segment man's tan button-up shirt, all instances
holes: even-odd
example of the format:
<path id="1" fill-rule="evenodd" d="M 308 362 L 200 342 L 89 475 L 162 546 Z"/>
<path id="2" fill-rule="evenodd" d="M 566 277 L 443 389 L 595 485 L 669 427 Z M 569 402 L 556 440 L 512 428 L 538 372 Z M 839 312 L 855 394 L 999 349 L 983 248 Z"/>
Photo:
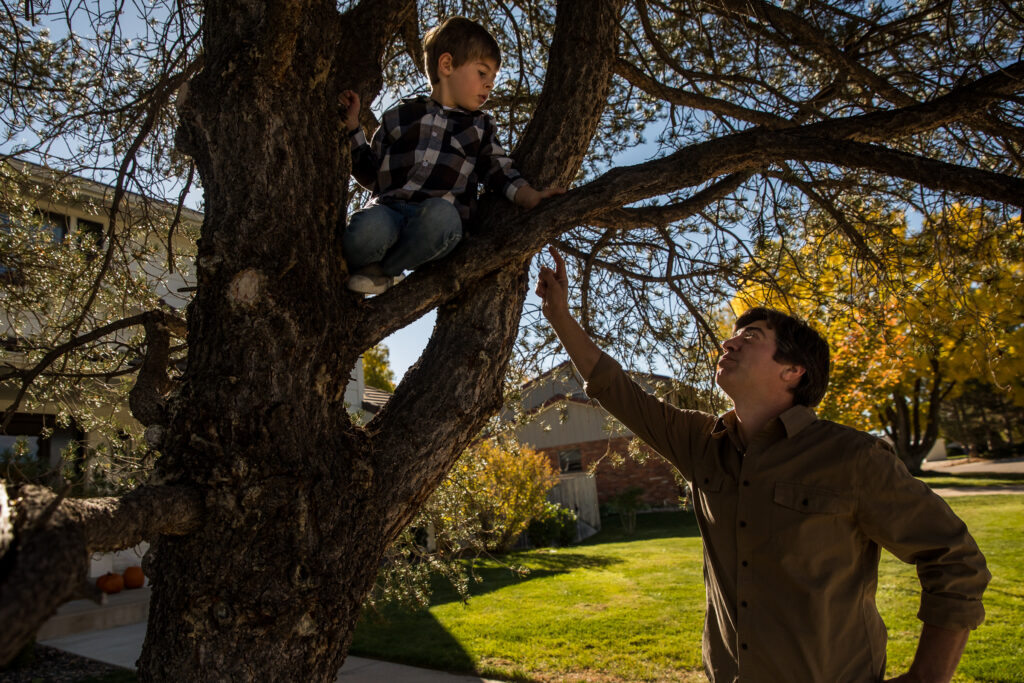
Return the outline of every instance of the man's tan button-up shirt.
<path id="1" fill-rule="evenodd" d="M 798 405 L 786 411 L 746 445 L 741 443 L 732 411 L 720 417 L 696 411 L 680 410 L 652 396 L 632 381 L 614 360 L 604 354 L 586 382 L 586 392 L 632 431 L 675 465 L 692 486 L 695 513 L 703 540 L 707 606 L 703 646 L 705 668 L 712 682 L 799 681 L 834 683 L 881 681 L 885 672 L 886 630 L 875 604 L 880 545 L 917 568 L 922 587 L 919 619 L 949 629 L 974 629 L 984 620 L 981 597 L 990 577 L 985 560 L 963 522 L 926 485 L 911 476 L 886 443 L 866 433 L 817 418 L 811 409 Z"/>

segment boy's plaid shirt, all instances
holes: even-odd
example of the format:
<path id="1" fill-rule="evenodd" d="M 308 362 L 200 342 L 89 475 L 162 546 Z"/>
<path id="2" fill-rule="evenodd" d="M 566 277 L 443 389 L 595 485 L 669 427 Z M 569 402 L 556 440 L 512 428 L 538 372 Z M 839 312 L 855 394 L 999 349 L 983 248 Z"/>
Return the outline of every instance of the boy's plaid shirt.
<path id="1" fill-rule="evenodd" d="M 361 127 L 351 133 L 353 177 L 373 194 L 372 204 L 392 199 L 419 202 L 434 196 L 453 202 L 464 222 L 469 219 L 478 184 L 483 182 L 488 189 L 504 193 L 512 201 L 519 188 L 527 184 L 497 140 L 495 123 L 489 115 L 479 111 L 470 112 L 457 108 L 445 108 L 425 95 L 405 100 L 383 114 L 381 124 L 368 145 Z"/>

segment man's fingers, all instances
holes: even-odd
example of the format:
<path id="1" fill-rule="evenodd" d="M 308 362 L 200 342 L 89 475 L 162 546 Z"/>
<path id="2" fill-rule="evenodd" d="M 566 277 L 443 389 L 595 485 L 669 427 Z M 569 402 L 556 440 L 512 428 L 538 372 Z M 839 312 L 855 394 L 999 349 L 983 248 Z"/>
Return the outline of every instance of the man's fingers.
<path id="1" fill-rule="evenodd" d="M 555 264 L 555 270 L 553 274 L 556 280 L 567 282 L 567 277 L 565 263 L 563 259 L 557 250 L 553 246 L 549 246 L 549 252 Z"/>

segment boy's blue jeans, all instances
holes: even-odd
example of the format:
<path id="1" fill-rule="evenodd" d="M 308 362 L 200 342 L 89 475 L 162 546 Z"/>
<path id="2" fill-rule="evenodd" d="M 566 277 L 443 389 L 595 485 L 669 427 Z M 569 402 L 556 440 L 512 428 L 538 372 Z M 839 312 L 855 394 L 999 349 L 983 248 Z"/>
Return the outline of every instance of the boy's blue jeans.
<path id="1" fill-rule="evenodd" d="M 449 253 L 462 237 L 462 222 L 458 211 L 452 203 L 440 198 L 431 198 L 421 202 L 391 201 L 387 204 L 379 204 L 354 212 L 342 235 L 342 249 L 350 271 L 379 262 L 384 275 L 395 276 L 408 269 L 413 269 L 426 262 L 440 258 Z"/>

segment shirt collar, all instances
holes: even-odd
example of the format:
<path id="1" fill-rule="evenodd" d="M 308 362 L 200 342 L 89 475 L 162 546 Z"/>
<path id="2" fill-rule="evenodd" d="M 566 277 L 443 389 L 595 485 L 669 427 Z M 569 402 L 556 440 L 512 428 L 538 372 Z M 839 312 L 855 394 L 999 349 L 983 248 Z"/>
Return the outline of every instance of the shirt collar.
<path id="1" fill-rule="evenodd" d="M 786 431 L 787 438 L 794 436 L 817 420 L 816 412 L 809 407 L 802 405 L 796 405 L 781 413 L 778 418 L 782 423 Z"/>
<path id="2" fill-rule="evenodd" d="M 446 107 L 432 98 L 428 95 L 422 95 L 409 99 L 409 101 L 420 101 L 424 103 L 430 113 L 444 112 L 448 114 L 457 114 L 473 116 L 483 113 L 479 109 L 471 111 L 458 107 Z"/>
<path id="3" fill-rule="evenodd" d="M 794 405 L 779 415 L 776 419 L 782 426 L 788 439 L 794 436 L 817 420 L 817 416 L 813 409 L 802 405 Z M 723 438 L 727 435 L 740 449 L 740 441 L 736 425 L 736 416 L 734 410 L 730 410 L 718 418 L 713 428 L 711 436 L 715 439 Z"/>

